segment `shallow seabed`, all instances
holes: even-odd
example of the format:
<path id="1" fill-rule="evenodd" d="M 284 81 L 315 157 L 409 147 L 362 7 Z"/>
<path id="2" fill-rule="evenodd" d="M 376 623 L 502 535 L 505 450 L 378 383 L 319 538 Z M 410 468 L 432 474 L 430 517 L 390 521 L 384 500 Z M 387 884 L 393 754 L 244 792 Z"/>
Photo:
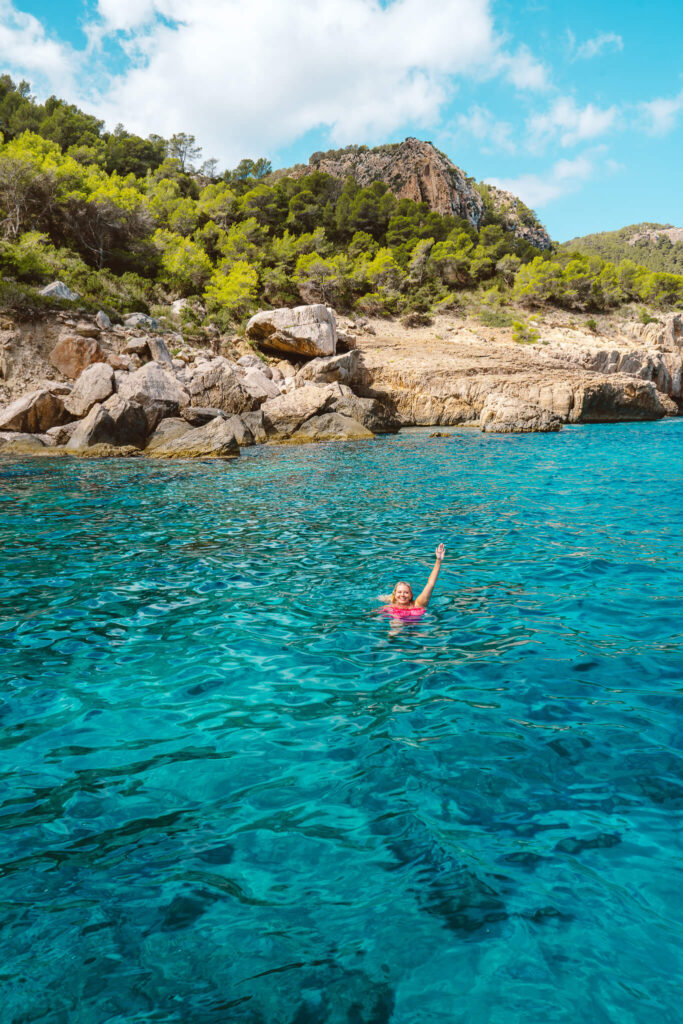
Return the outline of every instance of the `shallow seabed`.
<path id="1" fill-rule="evenodd" d="M 661 1024 L 681 1016 L 681 731 L 683 508 L 683 421 L 565 429 L 561 434 L 497 437 L 464 430 L 439 440 L 420 430 L 368 443 L 247 451 L 237 463 L 0 461 L 0 636 L 2 751 L 0 890 L 3 924 L 2 1021 L 58 1024 L 272 1023 Z M 422 622 L 396 624 L 369 613 L 399 577 L 423 583 L 440 540 L 449 550 L 434 600 Z"/>

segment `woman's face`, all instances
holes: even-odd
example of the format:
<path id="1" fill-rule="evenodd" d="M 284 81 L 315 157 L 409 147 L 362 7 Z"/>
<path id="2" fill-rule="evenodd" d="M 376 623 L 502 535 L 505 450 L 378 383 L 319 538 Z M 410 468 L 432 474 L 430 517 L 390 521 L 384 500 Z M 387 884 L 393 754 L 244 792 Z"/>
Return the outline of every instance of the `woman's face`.
<path id="1" fill-rule="evenodd" d="M 396 587 L 394 593 L 394 603 L 398 606 L 409 606 L 413 599 L 412 591 L 409 585 L 405 583 L 399 583 Z"/>

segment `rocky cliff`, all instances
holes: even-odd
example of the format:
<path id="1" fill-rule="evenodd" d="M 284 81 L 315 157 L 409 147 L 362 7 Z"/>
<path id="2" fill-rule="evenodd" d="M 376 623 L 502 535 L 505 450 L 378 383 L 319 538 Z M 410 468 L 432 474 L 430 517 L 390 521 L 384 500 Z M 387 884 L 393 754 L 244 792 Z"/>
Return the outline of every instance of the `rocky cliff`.
<path id="1" fill-rule="evenodd" d="M 351 146 L 341 150 L 312 154 L 308 165 L 295 168 L 289 173 L 296 178 L 318 171 L 343 179 L 351 177 L 363 188 L 378 180 L 383 181 L 396 196 L 419 202 L 425 202 L 436 212 L 465 219 L 476 228 L 483 226 L 489 213 L 503 220 L 508 230 L 543 250 L 551 247 L 550 237 L 531 211 L 514 195 L 491 186 L 479 185 L 429 142 L 410 137 L 401 143 L 369 148 L 365 146 Z"/>

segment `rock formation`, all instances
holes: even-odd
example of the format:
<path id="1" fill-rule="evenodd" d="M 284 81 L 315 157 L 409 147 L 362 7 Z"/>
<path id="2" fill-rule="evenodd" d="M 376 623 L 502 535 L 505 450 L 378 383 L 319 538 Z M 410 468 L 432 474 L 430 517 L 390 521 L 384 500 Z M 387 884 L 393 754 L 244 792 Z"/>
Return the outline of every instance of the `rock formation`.
<path id="1" fill-rule="evenodd" d="M 337 335 L 335 317 L 323 304 L 313 304 L 292 308 L 283 308 L 260 312 L 250 319 L 246 328 L 247 335 L 255 341 L 272 349 L 307 357 L 332 356 L 336 353 Z"/>
<path id="2" fill-rule="evenodd" d="M 501 216 L 509 230 L 542 249 L 549 249 L 552 243 L 549 235 L 519 199 L 510 193 L 491 186 L 478 189 L 475 183 L 445 155 L 428 142 L 409 137 L 403 142 L 369 149 L 364 146 L 351 146 L 342 150 L 313 154 L 308 165 L 295 168 L 288 172 L 295 178 L 319 171 L 344 180 L 350 175 L 362 188 L 378 180 L 383 181 L 396 196 L 426 203 L 436 212 L 465 219 L 477 229 L 483 224 L 486 211 L 485 194 L 492 209 Z"/>

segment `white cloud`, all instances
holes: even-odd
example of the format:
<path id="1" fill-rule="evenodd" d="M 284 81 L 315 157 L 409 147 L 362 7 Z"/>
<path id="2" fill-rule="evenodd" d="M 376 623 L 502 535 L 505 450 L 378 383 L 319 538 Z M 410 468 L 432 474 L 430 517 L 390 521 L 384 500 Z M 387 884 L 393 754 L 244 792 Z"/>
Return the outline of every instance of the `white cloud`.
<path id="1" fill-rule="evenodd" d="M 514 129 L 512 124 L 502 121 L 497 121 L 490 111 L 486 108 L 481 106 L 474 106 L 467 113 L 458 117 L 457 124 L 459 129 L 470 134 L 485 144 L 490 144 L 490 148 L 501 149 L 509 153 L 514 153 L 516 149 L 515 143 L 511 137 Z"/>
<path id="2" fill-rule="evenodd" d="M 590 104 L 580 109 L 572 97 L 559 97 L 547 113 L 535 115 L 529 119 L 528 126 L 533 147 L 559 138 L 563 147 L 571 146 L 583 141 L 596 138 L 606 133 L 615 124 L 619 109 L 615 106 L 603 109 Z"/>
<path id="3" fill-rule="evenodd" d="M 645 131 L 650 135 L 661 136 L 666 135 L 675 128 L 679 114 L 683 109 L 683 89 L 678 95 L 671 98 L 658 98 L 648 102 L 640 103 L 639 108 L 643 118 Z"/>
<path id="4" fill-rule="evenodd" d="M 521 46 L 514 55 L 498 54 L 493 64 L 494 71 L 502 71 L 506 73 L 508 78 L 517 89 L 524 90 L 538 91 L 547 88 L 548 83 L 547 72 L 545 68 L 532 54 L 526 46 Z"/>
<path id="5" fill-rule="evenodd" d="M 19 77 L 29 75 L 33 81 L 50 90 L 74 91 L 75 85 L 72 70 L 75 64 L 69 47 L 49 37 L 39 20 L 31 15 L 15 9 L 9 0 L 0 0 L 0 63 L 5 70 Z"/>
<path id="6" fill-rule="evenodd" d="M 556 162 L 546 175 L 528 174 L 522 175 L 515 179 L 487 179 L 487 183 L 510 192 L 518 196 L 529 206 L 536 209 L 544 206 L 553 201 L 578 189 L 595 174 L 596 168 L 594 160 L 584 154 L 572 160 L 563 159 Z"/>
<path id="7" fill-rule="evenodd" d="M 609 33 L 602 33 L 588 40 L 578 47 L 576 54 L 576 59 L 591 59 L 609 50 L 616 51 L 621 51 L 623 48 L 623 38 L 619 35 L 611 32 Z"/>
<path id="8" fill-rule="evenodd" d="M 205 156 L 215 155 L 228 167 L 245 155 L 270 155 L 312 130 L 326 129 L 335 144 L 386 138 L 406 125 L 426 128 L 435 125 L 460 76 L 482 79 L 496 73 L 522 89 L 539 89 L 546 85 L 546 71 L 525 47 L 512 54 L 505 52 L 494 30 L 489 0 L 361 0 L 317 0 L 313 7 L 294 0 L 193 0 L 99 0 L 98 33 L 111 35 L 125 47 L 132 66 L 105 83 L 96 112 L 110 124 L 122 121 L 131 130 L 146 134 L 153 131 L 168 137 L 176 131 L 191 131 L 203 145 Z"/>

